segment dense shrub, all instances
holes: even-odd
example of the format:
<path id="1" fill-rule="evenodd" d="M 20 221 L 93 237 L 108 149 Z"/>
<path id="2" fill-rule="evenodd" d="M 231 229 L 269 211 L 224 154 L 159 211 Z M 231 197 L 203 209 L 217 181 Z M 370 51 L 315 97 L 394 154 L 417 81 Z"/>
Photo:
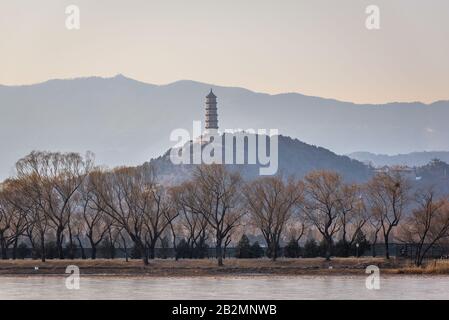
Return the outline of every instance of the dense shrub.
<path id="1" fill-rule="evenodd" d="M 345 242 L 341 240 L 336 243 L 334 252 L 336 256 L 340 257 L 359 256 L 363 255 L 365 251 L 370 249 L 370 244 L 365 235 L 362 231 L 358 231 L 352 244 Z M 357 244 L 360 245 L 357 250 Z"/>
<path id="2" fill-rule="evenodd" d="M 326 247 L 328 246 L 326 241 L 323 239 L 322 239 L 319 244 L 319 250 L 318 256 L 322 257 L 326 257 L 326 253 L 328 248 Z M 332 242 L 330 250 L 330 255 L 333 256 L 334 254 L 334 248 L 335 246 Z"/>
<path id="3" fill-rule="evenodd" d="M 169 237 L 163 236 L 160 241 L 161 245 L 160 251 L 158 253 L 158 257 L 162 259 L 167 259 L 169 254 L 170 242 L 168 238 Z"/>
<path id="4" fill-rule="evenodd" d="M 104 258 L 109 259 L 114 259 L 116 254 L 116 250 L 115 246 L 111 244 L 111 242 L 109 238 L 105 238 L 99 245 L 98 250 L 99 248 L 99 252 L 101 252 Z"/>
<path id="5" fill-rule="evenodd" d="M 136 246 L 134 245 L 131 249 L 130 255 L 131 259 L 140 259 L 142 258 L 142 254 L 140 249 Z"/>
<path id="6" fill-rule="evenodd" d="M 54 259 L 58 257 L 57 246 L 55 241 L 50 241 L 52 242 L 47 242 L 45 245 L 45 255 L 47 259 Z"/>
<path id="7" fill-rule="evenodd" d="M 201 259 L 207 257 L 208 257 L 208 252 L 209 246 L 205 243 L 202 244 L 197 246 L 198 247 L 193 248 L 192 257 L 193 258 Z"/>
<path id="8" fill-rule="evenodd" d="M 251 251 L 251 246 L 250 242 L 248 238 L 244 233 L 237 245 L 236 250 L 236 258 L 253 258 L 252 249 Z"/>
<path id="9" fill-rule="evenodd" d="M 67 243 L 63 250 L 64 257 L 66 257 L 70 259 L 73 259 L 77 257 L 77 246 L 73 243 L 71 246 L 70 243 Z"/>
<path id="10" fill-rule="evenodd" d="M 334 251 L 335 256 L 340 257 L 348 257 L 350 256 L 352 252 L 352 248 L 350 244 L 346 241 L 340 240 L 335 244 Z"/>
<path id="11" fill-rule="evenodd" d="M 317 243 L 315 239 L 311 238 L 312 239 L 307 240 L 304 246 L 303 252 L 303 256 L 307 258 L 311 258 L 320 256 L 321 252 L 320 253 L 320 248 Z"/>
<path id="12" fill-rule="evenodd" d="M 208 245 L 204 243 L 192 248 L 185 239 L 181 239 L 177 245 L 175 254 L 177 259 L 184 258 L 188 258 L 199 259 L 204 258 L 208 256 Z"/>
<path id="13" fill-rule="evenodd" d="M 262 247 L 260 245 L 258 241 L 254 242 L 251 246 L 249 239 L 246 235 L 243 235 L 236 248 L 236 252 L 235 257 L 238 258 L 260 258 L 264 256 L 264 251 Z"/>
<path id="14" fill-rule="evenodd" d="M 264 251 L 262 247 L 260 245 L 258 241 L 256 241 L 251 247 L 251 253 L 253 258 L 260 258 L 264 256 Z"/>
<path id="15" fill-rule="evenodd" d="M 17 258 L 20 259 L 24 259 L 31 255 L 31 251 L 25 243 L 22 242 L 18 245 L 17 250 Z"/>
<path id="16" fill-rule="evenodd" d="M 295 241 L 297 240 L 292 238 L 289 242 L 284 249 L 284 256 L 290 258 L 298 258 L 300 255 L 300 247 L 297 241 Z"/>
<path id="17" fill-rule="evenodd" d="M 266 255 L 268 258 L 272 258 L 272 255 L 273 247 L 269 246 L 266 251 Z M 282 251 L 278 243 L 277 246 L 277 255 L 278 257 L 282 255 Z"/>
<path id="18" fill-rule="evenodd" d="M 367 239 L 365 234 L 361 231 L 359 231 L 356 235 L 354 243 L 352 247 L 352 255 L 356 256 L 357 254 L 357 250 L 356 245 L 358 242 L 359 246 L 358 251 L 358 256 L 359 256 L 363 255 L 365 251 L 370 250 L 371 246 L 369 241 Z"/>

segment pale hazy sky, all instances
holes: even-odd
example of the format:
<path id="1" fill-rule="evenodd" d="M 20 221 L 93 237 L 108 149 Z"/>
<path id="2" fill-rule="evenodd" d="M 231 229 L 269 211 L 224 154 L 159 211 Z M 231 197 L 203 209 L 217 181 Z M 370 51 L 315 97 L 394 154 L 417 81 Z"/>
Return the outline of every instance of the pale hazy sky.
<path id="1" fill-rule="evenodd" d="M 228 86 L 240 86 L 267 93 L 294 92 L 349 101 L 379 103 L 395 101 L 416 101 L 431 102 L 449 98 L 449 0 L 311 0 L 307 1 L 293 0 L 175 0 L 0 0 L 0 84 L 26 84 L 39 82 L 54 78 L 67 78 L 83 76 L 112 76 L 118 73 L 149 83 L 163 84 L 182 79 L 188 79 Z M 81 30 L 69 32 L 65 27 L 65 7 L 70 4 L 78 5 L 81 11 Z M 365 29 L 365 8 L 371 4 L 379 5 L 381 15 L 381 30 L 372 31 Z"/>

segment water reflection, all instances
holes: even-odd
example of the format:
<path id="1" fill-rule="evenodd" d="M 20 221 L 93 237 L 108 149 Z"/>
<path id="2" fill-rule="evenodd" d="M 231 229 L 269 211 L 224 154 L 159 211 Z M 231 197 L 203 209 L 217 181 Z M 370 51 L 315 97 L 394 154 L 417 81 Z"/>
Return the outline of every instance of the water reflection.
<path id="1" fill-rule="evenodd" d="M 381 279 L 381 290 L 368 290 L 365 286 L 365 277 L 327 276 L 270 277 L 266 276 L 242 277 L 207 277 L 185 278 L 155 278 L 151 277 L 139 278 L 111 277 L 81 277 L 80 290 L 68 290 L 65 286 L 65 277 L 40 277 L 0 277 L 0 299 L 449 299 L 449 276 L 388 276 Z"/>

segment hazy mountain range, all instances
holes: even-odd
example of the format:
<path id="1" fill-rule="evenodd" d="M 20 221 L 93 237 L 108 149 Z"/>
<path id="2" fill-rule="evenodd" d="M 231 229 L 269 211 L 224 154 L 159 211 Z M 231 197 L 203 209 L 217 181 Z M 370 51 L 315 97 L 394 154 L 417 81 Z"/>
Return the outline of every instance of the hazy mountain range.
<path id="1" fill-rule="evenodd" d="M 449 163 L 449 151 L 435 151 L 433 152 L 414 152 L 406 154 L 390 155 L 379 154 L 375 154 L 368 152 L 356 152 L 348 154 L 349 157 L 360 161 L 367 164 L 370 164 L 376 167 L 384 166 L 401 165 L 405 165 L 410 167 L 423 166 L 427 164 L 434 159 L 438 159 L 447 163 Z"/>
<path id="2" fill-rule="evenodd" d="M 162 154 L 174 144 L 169 139 L 170 132 L 177 127 L 192 130 L 192 120 L 204 120 L 204 96 L 213 88 L 218 99 L 219 124 L 221 128 L 278 128 L 281 135 L 293 137 L 310 144 L 329 149 L 339 154 L 345 154 L 365 149 L 371 152 L 393 154 L 427 150 L 449 150 L 449 127 L 446 122 L 449 117 L 449 101 L 441 101 L 428 105 L 420 103 L 393 103 L 382 105 L 361 105 L 292 93 L 272 95 L 253 92 L 244 88 L 224 87 L 191 81 L 180 81 L 165 85 L 147 84 L 118 75 L 112 78 L 91 77 L 68 80 L 51 80 L 40 84 L 21 86 L 0 86 L 0 151 L 0 180 L 11 173 L 16 160 L 33 150 L 92 151 L 97 155 L 97 163 L 109 165 L 138 165 Z"/>

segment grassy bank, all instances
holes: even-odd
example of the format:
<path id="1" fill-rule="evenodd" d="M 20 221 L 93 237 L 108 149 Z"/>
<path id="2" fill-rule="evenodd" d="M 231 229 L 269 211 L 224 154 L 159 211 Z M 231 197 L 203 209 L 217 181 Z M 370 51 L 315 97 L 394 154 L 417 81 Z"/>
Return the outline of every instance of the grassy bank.
<path id="1" fill-rule="evenodd" d="M 164 260 L 160 259 L 152 260 L 149 266 L 144 267 L 140 260 L 131 260 L 127 262 L 121 259 L 109 260 L 100 259 L 96 260 L 49 260 L 44 263 L 34 260 L 0 260 L 0 275 L 64 275 L 67 265 L 76 265 L 80 268 L 81 274 L 102 275 L 137 276 L 211 276 L 259 274 L 268 275 L 365 275 L 365 268 L 369 265 L 377 265 L 383 274 L 449 274 L 449 261 L 430 261 L 422 268 L 413 267 L 408 260 L 393 259 L 389 260 L 381 258 L 335 258 L 328 262 L 321 258 L 311 258 L 309 259 L 280 259 L 274 262 L 267 259 L 226 259 L 224 267 L 218 267 L 214 259 L 191 260 L 187 259 L 176 261 L 170 259 Z"/>

